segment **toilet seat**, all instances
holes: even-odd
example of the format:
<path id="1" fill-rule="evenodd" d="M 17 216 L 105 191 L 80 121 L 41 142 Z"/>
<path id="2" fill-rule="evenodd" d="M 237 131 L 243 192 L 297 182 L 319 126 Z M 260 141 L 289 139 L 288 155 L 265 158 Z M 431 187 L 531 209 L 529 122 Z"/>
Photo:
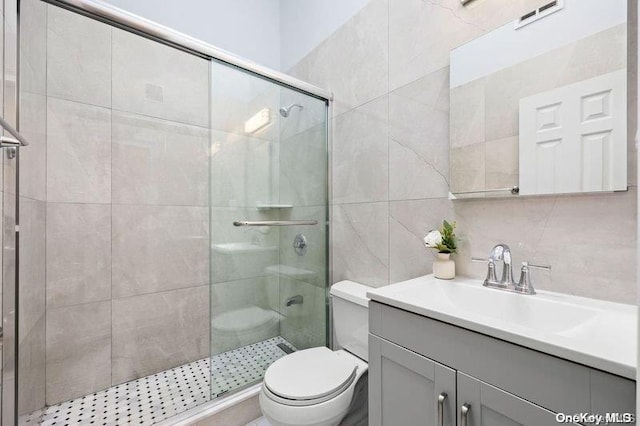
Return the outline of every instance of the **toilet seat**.
<path id="1" fill-rule="evenodd" d="M 271 399 L 282 404 L 296 406 L 306 406 L 321 403 L 334 398 L 344 392 L 355 380 L 357 373 L 357 365 L 352 356 L 348 356 L 343 352 L 335 352 L 325 347 L 317 347 L 296 352 L 280 359 L 273 363 L 266 371 L 263 384 L 264 393 Z"/>

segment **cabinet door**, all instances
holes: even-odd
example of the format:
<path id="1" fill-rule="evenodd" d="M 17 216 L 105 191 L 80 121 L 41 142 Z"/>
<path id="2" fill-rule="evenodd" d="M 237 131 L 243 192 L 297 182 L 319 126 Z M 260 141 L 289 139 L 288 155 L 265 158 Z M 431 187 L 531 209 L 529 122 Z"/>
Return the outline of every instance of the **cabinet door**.
<path id="1" fill-rule="evenodd" d="M 456 388 L 456 380 L 455 371 L 420 355 L 382 339 L 369 334 L 369 426 L 423 425 L 428 426 L 455 426 Z"/>
<path id="2" fill-rule="evenodd" d="M 459 426 L 558 426 L 555 413 L 545 409 L 465 374 L 457 371 L 457 387 L 458 393 L 457 400 L 458 404 L 457 413 Z"/>

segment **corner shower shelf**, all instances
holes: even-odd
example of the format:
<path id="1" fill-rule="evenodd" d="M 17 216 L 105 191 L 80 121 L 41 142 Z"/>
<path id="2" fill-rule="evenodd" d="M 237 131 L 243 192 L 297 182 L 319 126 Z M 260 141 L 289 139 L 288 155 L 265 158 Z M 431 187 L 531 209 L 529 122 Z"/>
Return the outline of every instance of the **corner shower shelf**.
<path id="1" fill-rule="evenodd" d="M 259 204 L 255 207 L 260 211 L 263 211 L 275 209 L 289 209 L 293 208 L 293 204 Z"/>
<path id="2" fill-rule="evenodd" d="M 225 254 L 242 254 L 261 253 L 279 250 L 277 246 L 263 246 L 252 244 L 248 242 L 238 242 L 236 243 L 230 243 L 216 244 L 212 245 L 212 249 L 217 252 Z"/>
<path id="3" fill-rule="evenodd" d="M 274 265 L 266 267 L 265 271 L 271 275 L 281 276 L 308 282 L 317 278 L 317 274 L 316 272 L 294 267 L 293 266 L 285 265 L 279 264 L 281 265 Z"/>

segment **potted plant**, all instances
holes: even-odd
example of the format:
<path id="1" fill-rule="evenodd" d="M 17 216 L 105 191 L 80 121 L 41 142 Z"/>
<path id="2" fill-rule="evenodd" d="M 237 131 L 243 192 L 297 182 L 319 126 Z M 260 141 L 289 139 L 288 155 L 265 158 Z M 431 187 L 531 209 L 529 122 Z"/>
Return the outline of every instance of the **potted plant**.
<path id="1" fill-rule="evenodd" d="M 450 258 L 451 254 L 458 252 L 455 232 L 456 222 L 450 223 L 444 219 L 441 229 L 430 231 L 424 238 L 425 247 L 438 250 L 437 256 L 433 263 L 433 272 L 435 277 L 441 279 L 453 279 L 455 276 L 455 262 Z"/>

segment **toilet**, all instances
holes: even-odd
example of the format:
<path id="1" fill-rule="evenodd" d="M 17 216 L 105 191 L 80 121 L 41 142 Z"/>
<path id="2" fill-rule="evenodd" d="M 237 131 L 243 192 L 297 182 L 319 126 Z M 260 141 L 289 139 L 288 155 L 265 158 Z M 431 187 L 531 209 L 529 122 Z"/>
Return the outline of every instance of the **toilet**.
<path id="1" fill-rule="evenodd" d="M 274 426 L 292 426 L 303 425 L 326 426 L 338 425 L 348 413 L 358 381 L 368 370 L 368 301 L 366 294 L 370 287 L 349 281 L 341 281 L 331 287 L 330 293 L 336 342 L 342 349 L 333 351 L 325 347 L 316 347 L 298 351 L 283 357 L 276 361 L 266 370 L 259 399 L 261 410 L 267 420 Z"/>

